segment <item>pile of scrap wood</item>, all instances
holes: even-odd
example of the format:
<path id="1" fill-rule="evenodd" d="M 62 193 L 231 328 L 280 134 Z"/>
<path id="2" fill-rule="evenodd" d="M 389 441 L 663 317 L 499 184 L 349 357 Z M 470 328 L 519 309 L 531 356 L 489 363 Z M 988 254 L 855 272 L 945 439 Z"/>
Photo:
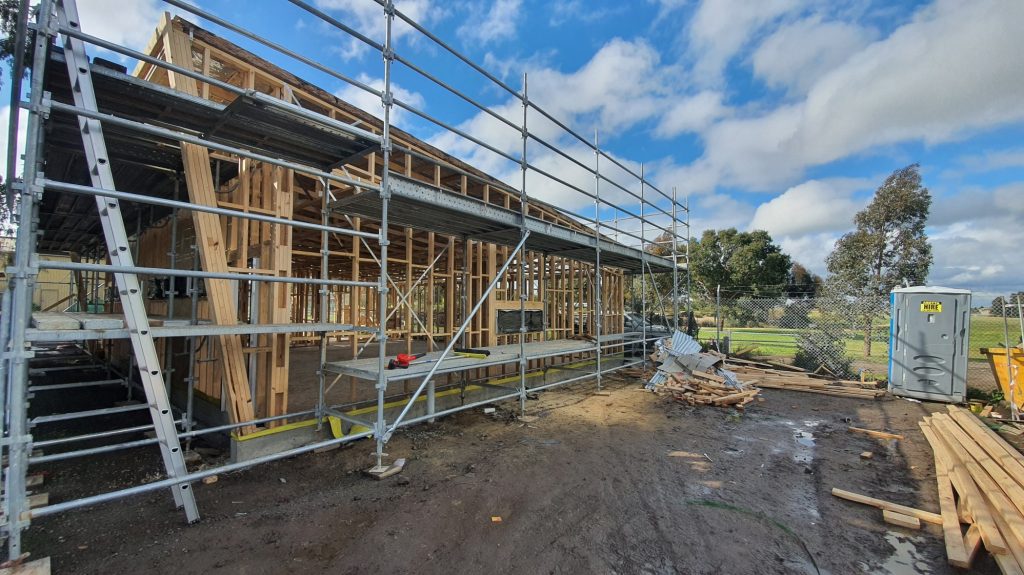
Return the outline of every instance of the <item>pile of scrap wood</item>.
<path id="1" fill-rule="evenodd" d="M 759 390 L 755 387 L 739 381 L 734 373 L 723 369 L 723 359 L 715 355 L 701 352 L 700 344 L 683 332 L 676 331 L 671 339 L 666 338 L 656 343 L 656 350 L 650 357 L 658 366 L 658 370 L 646 385 L 649 390 L 669 392 L 678 401 L 693 405 L 727 406 L 742 410 L 744 406 L 755 400 Z"/>
<path id="2" fill-rule="evenodd" d="M 676 400 L 691 405 L 710 405 L 722 407 L 730 406 L 741 411 L 749 403 L 754 402 L 760 390 L 755 387 L 741 383 L 734 387 L 727 385 L 724 379 L 712 374 L 700 372 L 693 372 L 687 375 L 677 374 L 671 374 L 665 382 L 656 387 L 656 390 L 663 390 L 671 393 Z"/>
<path id="3" fill-rule="evenodd" d="M 782 389 L 817 393 L 836 396 L 872 399 L 884 396 L 887 392 L 883 389 L 879 389 L 876 382 L 863 382 L 852 380 L 844 380 L 831 376 L 812 373 L 798 367 L 777 363 L 751 361 L 738 358 L 726 358 L 726 367 L 741 378 L 763 388 Z"/>
<path id="4" fill-rule="evenodd" d="M 954 566 L 969 568 L 981 544 L 992 554 L 1003 573 L 1024 573 L 1024 456 L 967 410 L 949 405 L 949 413 L 937 413 L 925 418 L 920 425 L 934 452 L 942 526 L 948 560 Z"/>

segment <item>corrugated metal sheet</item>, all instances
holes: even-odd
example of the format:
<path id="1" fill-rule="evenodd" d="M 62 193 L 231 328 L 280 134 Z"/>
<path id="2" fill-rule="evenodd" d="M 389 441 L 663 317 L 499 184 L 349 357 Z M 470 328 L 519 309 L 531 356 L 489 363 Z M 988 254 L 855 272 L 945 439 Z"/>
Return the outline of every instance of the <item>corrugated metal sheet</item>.
<path id="1" fill-rule="evenodd" d="M 651 389 L 666 382 L 668 378 L 667 374 L 661 371 L 657 371 L 652 377 L 645 387 L 647 389 Z"/>
<path id="2" fill-rule="evenodd" d="M 682 331 L 676 330 L 672 338 L 669 350 L 671 354 L 676 356 L 697 354 L 701 352 L 701 345 L 689 335 Z"/>

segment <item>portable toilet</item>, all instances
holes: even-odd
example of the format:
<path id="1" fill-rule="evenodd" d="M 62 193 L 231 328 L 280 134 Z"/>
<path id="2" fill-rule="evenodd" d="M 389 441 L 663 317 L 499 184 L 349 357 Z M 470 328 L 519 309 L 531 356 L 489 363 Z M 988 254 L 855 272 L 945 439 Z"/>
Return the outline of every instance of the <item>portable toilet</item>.
<path id="1" fill-rule="evenodd" d="M 955 403 L 964 401 L 966 394 L 966 378 L 969 349 L 971 294 L 970 290 L 919 286 L 893 289 L 890 298 L 891 310 L 889 368 L 889 389 L 895 395 L 927 400 Z"/>

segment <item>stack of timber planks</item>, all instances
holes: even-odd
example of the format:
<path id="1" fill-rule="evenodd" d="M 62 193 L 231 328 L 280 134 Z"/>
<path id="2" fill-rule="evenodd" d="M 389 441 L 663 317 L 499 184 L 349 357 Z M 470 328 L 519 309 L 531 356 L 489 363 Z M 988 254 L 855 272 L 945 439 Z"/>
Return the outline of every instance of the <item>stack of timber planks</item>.
<path id="1" fill-rule="evenodd" d="M 726 361 L 726 367 L 744 380 L 763 388 L 792 390 L 844 397 L 867 399 L 876 399 L 886 395 L 886 390 L 877 388 L 877 383 L 846 380 L 813 374 L 797 367 L 779 364 L 758 362 L 729 357 Z"/>
<path id="2" fill-rule="evenodd" d="M 991 553 L 1004 574 L 1024 574 L 1024 456 L 967 410 L 949 405 L 949 413 L 936 413 L 919 423 L 934 452 L 943 532 L 948 560 L 954 566 L 968 569 L 982 544 Z M 966 534 L 962 525 L 967 525 Z"/>
<path id="3" fill-rule="evenodd" d="M 669 375 L 665 382 L 656 386 L 656 390 L 665 390 L 672 394 L 674 400 L 691 405 L 709 405 L 723 407 L 731 407 L 742 411 L 747 404 L 755 401 L 760 390 L 755 387 L 741 383 L 739 388 L 726 385 L 725 379 L 716 375 L 695 371 L 685 375 L 680 373 Z"/>

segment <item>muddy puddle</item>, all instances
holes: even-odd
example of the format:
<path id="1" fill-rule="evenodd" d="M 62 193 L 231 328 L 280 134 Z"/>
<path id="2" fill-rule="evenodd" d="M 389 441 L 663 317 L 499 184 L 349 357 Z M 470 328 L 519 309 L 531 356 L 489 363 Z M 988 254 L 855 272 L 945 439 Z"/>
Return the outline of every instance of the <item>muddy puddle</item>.
<path id="1" fill-rule="evenodd" d="M 880 565 L 869 565 L 862 563 L 861 567 L 864 573 L 875 573 L 883 575 L 923 575 L 933 573 L 928 560 L 918 550 L 918 538 L 910 537 L 890 531 L 885 534 L 885 539 L 894 549 L 893 553 Z"/>

